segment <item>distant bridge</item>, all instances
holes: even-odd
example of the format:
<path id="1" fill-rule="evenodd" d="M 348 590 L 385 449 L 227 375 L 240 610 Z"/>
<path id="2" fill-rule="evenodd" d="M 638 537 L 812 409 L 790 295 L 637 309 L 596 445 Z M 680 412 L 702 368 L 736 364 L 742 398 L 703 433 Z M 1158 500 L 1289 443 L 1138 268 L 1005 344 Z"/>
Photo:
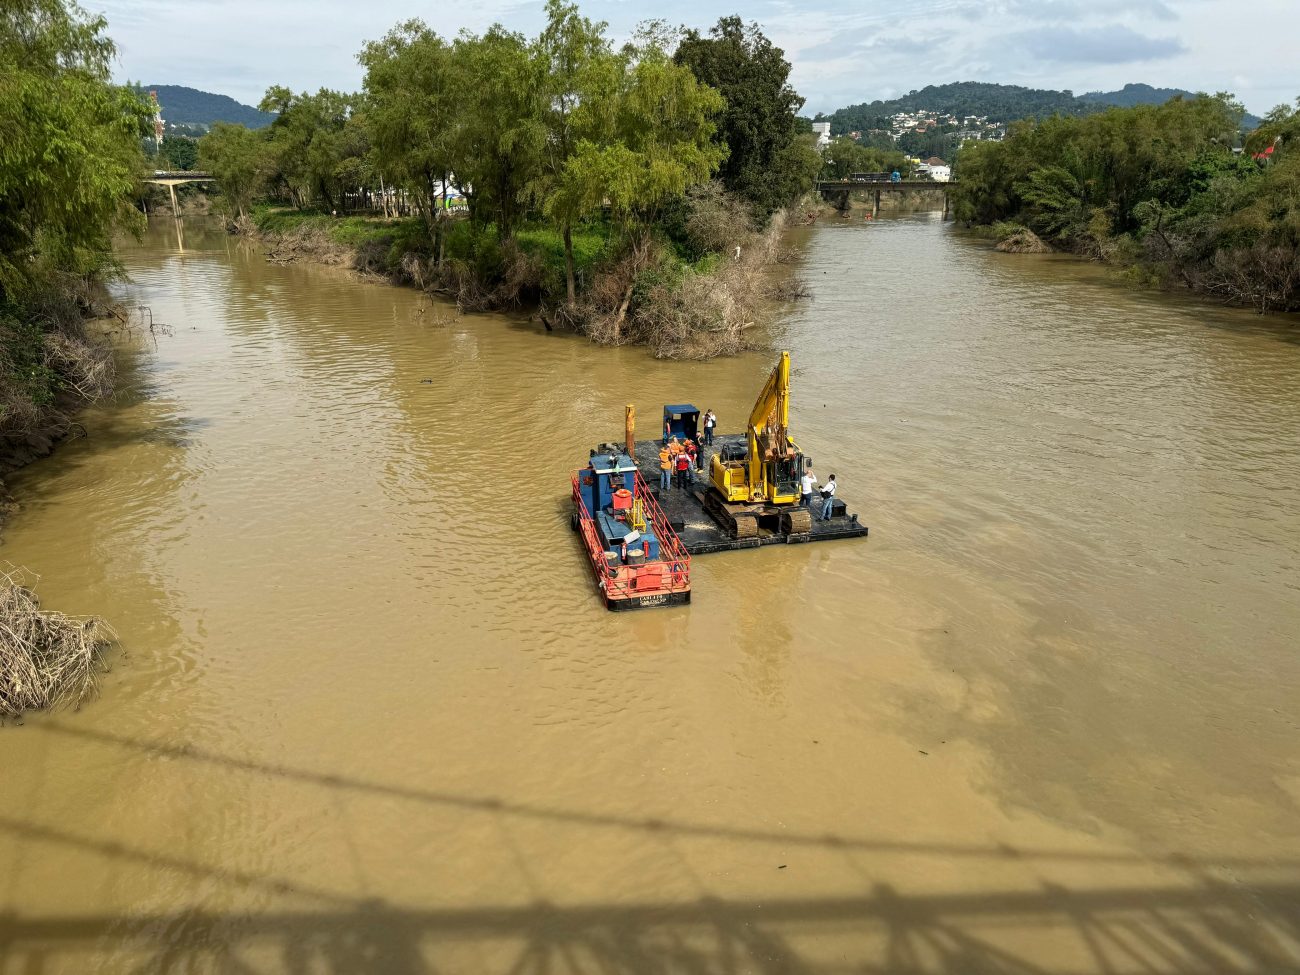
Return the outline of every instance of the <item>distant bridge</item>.
<path id="1" fill-rule="evenodd" d="M 210 173 L 202 171 L 155 171 L 152 175 L 145 178 L 145 182 L 172 186 L 192 182 L 199 182 L 212 181 L 216 178 Z"/>
<path id="2" fill-rule="evenodd" d="M 178 215 L 178 209 L 175 191 L 175 186 L 190 183 L 215 181 L 211 173 L 203 171 L 166 171 L 158 170 L 145 178 L 144 182 L 168 187 L 170 193 L 173 212 L 173 215 Z"/>
<path id="3" fill-rule="evenodd" d="M 954 183 L 912 179 L 899 181 L 873 180 L 854 180 L 822 181 L 818 182 L 818 190 L 824 200 L 840 210 L 849 210 L 852 194 L 865 194 L 872 203 L 873 215 L 880 213 L 881 193 L 926 192 L 943 194 L 943 218 L 947 218 L 949 214 L 949 189 Z"/>

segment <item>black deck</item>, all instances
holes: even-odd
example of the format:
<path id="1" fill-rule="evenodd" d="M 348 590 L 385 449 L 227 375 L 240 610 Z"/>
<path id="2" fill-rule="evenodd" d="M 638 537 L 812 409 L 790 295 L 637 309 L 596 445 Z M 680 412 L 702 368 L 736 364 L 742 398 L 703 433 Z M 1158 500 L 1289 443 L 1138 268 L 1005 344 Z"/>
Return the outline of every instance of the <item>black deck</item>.
<path id="1" fill-rule="evenodd" d="M 692 555 L 759 547 L 764 545 L 827 541 L 867 536 L 869 528 L 852 517 L 855 513 L 851 505 L 847 506 L 848 515 L 835 517 L 827 521 L 820 520 L 821 499 L 815 495 L 812 501 L 813 526 L 809 535 L 788 536 L 760 529 L 757 537 L 736 540 L 731 538 L 703 507 L 701 497 L 708 488 L 708 468 L 713 453 L 723 445 L 744 445 L 744 435 L 717 435 L 713 447 L 703 447 L 702 470 L 695 472 L 695 485 L 684 492 L 674 488 L 667 492 L 660 492 L 657 487 L 660 483 L 658 453 L 661 446 L 659 441 L 637 441 L 635 458 L 642 476 L 677 531 L 682 542 Z"/>

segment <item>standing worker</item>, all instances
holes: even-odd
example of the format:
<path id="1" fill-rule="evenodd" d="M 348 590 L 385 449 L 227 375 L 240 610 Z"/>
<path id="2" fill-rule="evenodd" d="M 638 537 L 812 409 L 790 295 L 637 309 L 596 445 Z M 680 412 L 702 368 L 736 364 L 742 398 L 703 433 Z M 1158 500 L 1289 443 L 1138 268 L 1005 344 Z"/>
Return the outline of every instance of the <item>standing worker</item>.
<path id="1" fill-rule="evenodd" d="M 814 473 L 810 462 L 800 479 L 801 495 L 800 506 L 811 510 L 811 499 L 813 488 L 819 481 Z"/>
<path id="2" fill-rule="evenodd" d="M 716 418 L 711 409 L 705 411 L 704 420 L 704 444 L 707 446 L 712 446 L 713 442 L 714 429 L 716 424 Z"/>
<path id="3" fill-rule="evenodd" d="M 700 452 L 697 443 L 692 439 L 688 439 L 685 445 L 685 449 L 691 464 L 696 470 L 701 469 Z"/>
<path id="4" fill-rule="evenodd" d="M 823 487 L 821 492 L 823 500 L 823 504 L 821 520 L 829 520 L 831 516 L 832 504 L 837 487 L 836 480 L 836 475 L 832 473 L 829 479 Z"/>
<path id="5" fill-rule="evenodd" d="M 660 487 L 661 491 L 668 491 L 671 487 L 672 456 L 666 444 L 659 450 L 660 480 Z"/>
<path id="6" fill-rule="evenodd" d="M 677 476 L 677 485 L 680 490 L 686 490 L 688 485 L 688 480 L 690 472 L 690 459 L 688 453 L 684 450 L 680 450 L 677 455 L 675 463 Z"/>

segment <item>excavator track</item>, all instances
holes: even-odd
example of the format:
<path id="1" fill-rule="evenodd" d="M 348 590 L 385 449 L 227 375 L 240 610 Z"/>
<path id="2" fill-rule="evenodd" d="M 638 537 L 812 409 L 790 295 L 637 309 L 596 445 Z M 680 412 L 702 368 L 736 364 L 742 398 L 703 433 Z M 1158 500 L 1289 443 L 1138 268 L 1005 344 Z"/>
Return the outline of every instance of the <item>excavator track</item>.
<path id="1" fill-rule="evenodd" d="M 810 533 L 812 525 L 811 511 L 803 508 L 799 508 L 782 513 L 780 521 L 782 533 L 788 535 L 800 535 Z"/>
<path id="2" fill-rule="evenodd" d="M 734 514 L 715 492 L 710 490 L 705 492 L 702 499 L 706 509 L 725 530 L 732 539 L 743 539 L 756 537 L 758 533 L 758 522 L 754 516 L 747 514 Z"/>

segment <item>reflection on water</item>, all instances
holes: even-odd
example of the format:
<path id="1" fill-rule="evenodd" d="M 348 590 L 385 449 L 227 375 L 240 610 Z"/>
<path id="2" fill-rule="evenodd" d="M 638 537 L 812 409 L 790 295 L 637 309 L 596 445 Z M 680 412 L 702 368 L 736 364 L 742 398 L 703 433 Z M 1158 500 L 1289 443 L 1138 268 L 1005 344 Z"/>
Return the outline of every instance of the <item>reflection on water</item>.
<path id="1" fill-rule="evenodd" d="M 1170 297 L 1130 292 L 1086 264 L 996 254 L 924 216 L 819 228 L 799 238 L 813 300 L 787 309 L 771 338 L 795 360 L 794 430 L 873 530 L 871 540 L 700 557 L 692 607 L 616 616 L 600 610 L 564 516 L 564 477 L 590 444 L 619 434 L 625 402 L 652 418 L 666 401 L 690 399 L 737 428 L 771 365 L 768 353 L 709 363 L 667 363 L 545 332 L 525 316 L 460 316 L 422 296 L 314 267 L 274 267 L 212 223 L 157 220 L 143 246 L 124 246 L 130 303 L 146 305 L 174 334 L 121 347 L 122 393 L 83 419 L 90 435 L 11 479 L 24 508 L 6 532 L 4 558 L 40 572 L 47 605 L 108 616 L 126 649 L 94 706 L 0 731 L 0 971 L 353 972 L 1282 972 L 1300 967 L 1300 663 L 1294 654 L 1300 584 L 1300 347 L 1275 323 Z"/>

